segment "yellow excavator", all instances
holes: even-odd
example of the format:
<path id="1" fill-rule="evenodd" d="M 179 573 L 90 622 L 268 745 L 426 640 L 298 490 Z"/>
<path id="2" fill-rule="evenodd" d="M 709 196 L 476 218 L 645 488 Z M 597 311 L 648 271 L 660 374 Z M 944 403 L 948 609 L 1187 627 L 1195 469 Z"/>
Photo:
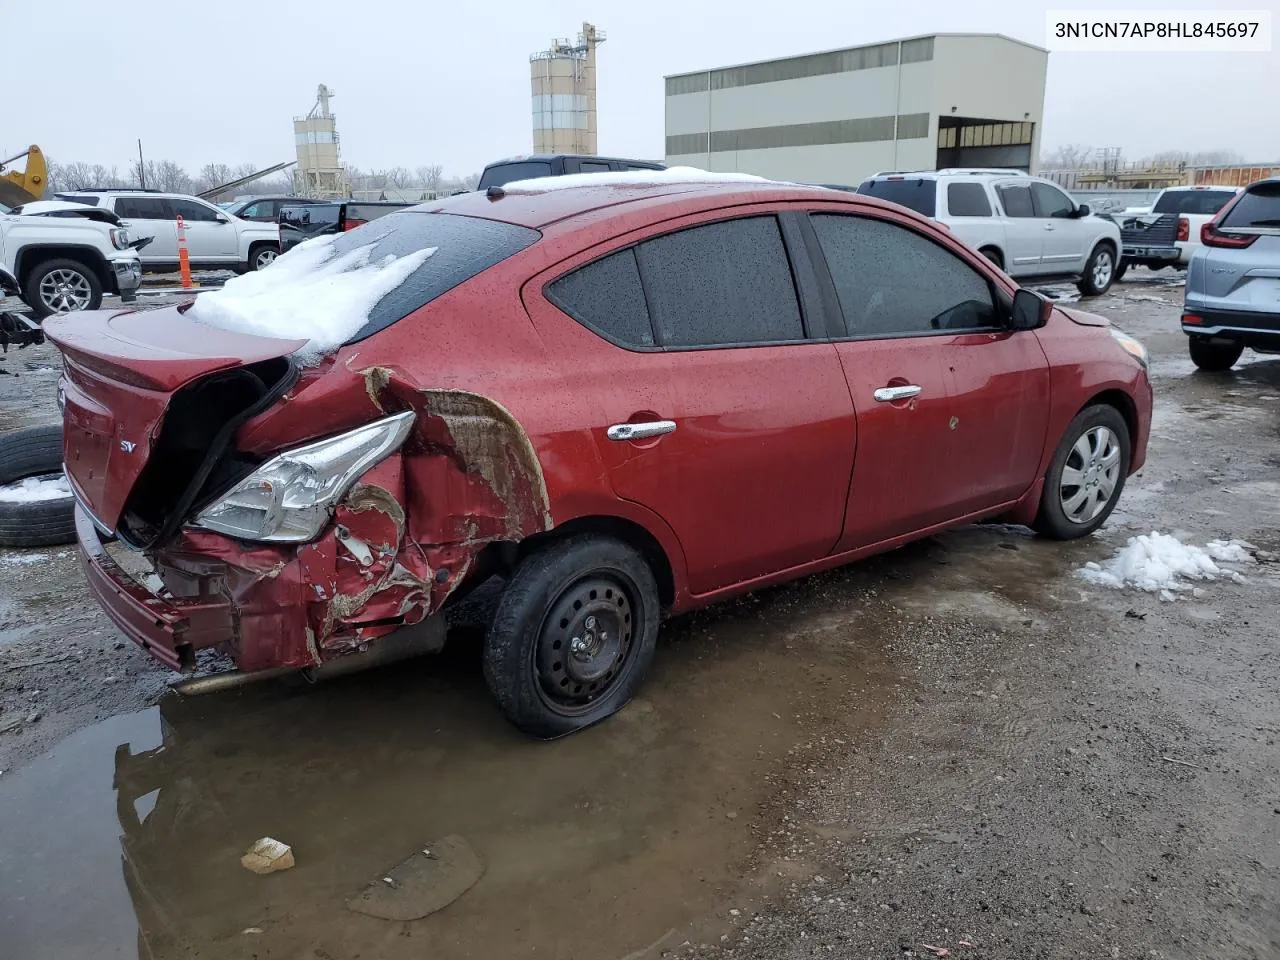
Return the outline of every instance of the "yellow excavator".
<path id="1" fill-rule="evenodd" d="M 11 207 L 37 200 L 43 196 L 47 186 L 47 163 L 43 153 L 37 145 L 31 145 L 26 151 L 4 160 L 0 160 L 0 202 Z M 12 169 L 10 165 L 25 157 L 25 170 L 21 172 Z"/>

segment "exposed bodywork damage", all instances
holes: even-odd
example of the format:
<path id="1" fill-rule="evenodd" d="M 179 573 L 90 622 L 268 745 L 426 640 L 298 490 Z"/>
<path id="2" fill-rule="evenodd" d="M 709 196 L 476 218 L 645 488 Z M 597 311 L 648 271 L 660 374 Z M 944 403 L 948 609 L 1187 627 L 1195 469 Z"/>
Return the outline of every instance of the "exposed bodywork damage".
<path id="1" fill-rule="evenodd" d="M 387 387 L 392 377 L 392 372 L 389 368 L 380 366 L 372 366 L 357 372 L 364 378 L 366 392 L 372 402 L 379 411 L 386 412 L 379 398 L 381 391 Z"/>

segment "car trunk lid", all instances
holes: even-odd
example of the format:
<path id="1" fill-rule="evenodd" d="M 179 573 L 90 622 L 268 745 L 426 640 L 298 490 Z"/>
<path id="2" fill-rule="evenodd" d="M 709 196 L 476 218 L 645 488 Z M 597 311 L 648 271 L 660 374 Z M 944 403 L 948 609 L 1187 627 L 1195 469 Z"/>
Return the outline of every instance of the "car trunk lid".
<path id="1" fill-rule="evenodd" d="M 45 332 L 64 354 L 64 372 L 58 390 L 64 414 L 64 467 L 78 500 L 105 531 L 114 533 L 125 503 L 148 462 L 174 395 L 185 387 L 211 375 L 286 357 L 302 347 L 306 341 L 279 339 L 218 329 L 186 318 L 181 307 L 151 311 L 91 311 L 46 320 Z M 211 416 L 225 415 L 226 410 L 210 411 Z"/>

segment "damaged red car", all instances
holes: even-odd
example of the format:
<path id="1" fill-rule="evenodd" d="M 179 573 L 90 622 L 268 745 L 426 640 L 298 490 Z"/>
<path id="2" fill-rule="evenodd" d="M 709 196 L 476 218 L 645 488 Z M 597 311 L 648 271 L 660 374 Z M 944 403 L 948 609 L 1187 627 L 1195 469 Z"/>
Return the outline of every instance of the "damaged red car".
<path id="1" fill-rule="evenodd" d="M 61 349 L 66 471 L 79 505 L 78 527 L 88 585 L 125 635 L 177 671 L 192 671 L 203 647 L 229 652 L 240 674 L 337 671 L 439 646 L 445 612 L 474 585 L 499 575 L 504 583 L 485 645 L 485 678 L 509 720 L 535 736 L 559 736 L 611 715 L 635 693 L 651 663 L 662 617 L 887 550 L 950 526 L 999 517 L 1065 540 L 1089 534 L 1105 521 L 1146 452 L 1152 400 L 1143 347 L 1098 317 L 1057 306 L 1011 280 L 933 221 L 871 198 L 810 187 L 646 172 L 595 177 L 589 185 L 528 182 L 420 206 L 289 252 L 270 267 L 178 308 L 86 312 L 47 321 L 46 332 Z"/>

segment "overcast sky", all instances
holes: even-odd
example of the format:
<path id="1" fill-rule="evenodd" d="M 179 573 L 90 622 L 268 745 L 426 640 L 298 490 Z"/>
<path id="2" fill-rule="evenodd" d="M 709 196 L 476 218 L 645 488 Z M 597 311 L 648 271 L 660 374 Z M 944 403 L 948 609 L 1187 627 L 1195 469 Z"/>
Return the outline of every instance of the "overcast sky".
<path id="1" fill-rule="evenodd" d="M 318 83 L 332 87 L 344 160 L 364 169 L 441 163 L 448 177 L 477 171 L 488 161 L 532 149 L 529 54 L 546 47 L 553 36 L 575 36 L 585 18 L 608 33 L 599 53 L 599 152 L 662 159 L 664 74 L 936 32 L 999 32 L 1043 46 L 1045 9 L 1109 7 L 1105 4 L 1011 0 L 896 0 L 880 3 L 821 0 L 664 0 L 546 3 L 506 0 L 443 4 L 381 0 L 225 0 L 213 5 L 145 0 L 113 5 L 96 0 L 43 0 L 28 25 L 41 42 L 6 42 L 0 57 L 0 147 L 15 151 L 35 142 L 57 161 L 82 160 L 127 166 L 141 137 L 148 159 L 173 159 L 195 172 L 206 162 L 268 164 L 294 158 L 291 119 L 310 110 Z M 1247 54 L 1050 54 L 1043 136 L 1045 150 L 1067 143 L 1122 147 L 1129 159 L 1167 149 L 1234 149 L 1252 161 L 1280 160 L 1280 52 Z M 1186 8 L 1270 8 L 1280 31 L 1280 0 L 1197 0 Z M 0 0 L 0 11 L 19 8 L 19 0 Z M 1129 0 L 1127 8 L 1170 6 Z"/>

